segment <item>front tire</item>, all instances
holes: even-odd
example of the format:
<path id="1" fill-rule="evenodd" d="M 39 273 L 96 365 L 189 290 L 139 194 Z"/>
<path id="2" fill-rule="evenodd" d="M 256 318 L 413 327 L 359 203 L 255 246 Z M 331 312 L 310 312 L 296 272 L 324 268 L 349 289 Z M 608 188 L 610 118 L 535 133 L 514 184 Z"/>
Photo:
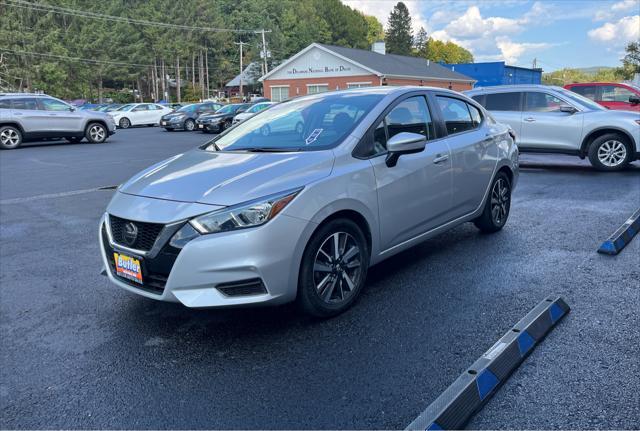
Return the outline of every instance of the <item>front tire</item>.
<path id="1" fill-rule="evenodd" d="M 590 162 L 594 168 L 600 171 L 618 171 L 624 169 L 631 162 L 632 152 L 626 138 L 616 133 L 608 133 L 593 140 L 589 146 L 588 155 Z"/>
<path id="2" fill-rule="evenodd" d="M 22 143 L 23 139 L 21 131 L 17 128 L 13 126 L 4 126 L 0 128 L 0 148 L 5 149 L 14 149 L 19 147 Z"/>
<path id="3" fill-rule="evenodd" d="M 302 259 L 299 277 L 297 303 L 304 313 L 319 317 L 325 318 L 337 315 L 347 310 L 356 300 L 365 283 L 369 264 L 369 252 L 367 242 L 364 234 L 358 225 L 349 219 L 334 219 L 323 225 L 314 233 L 307 245 Z"/>
<path id="4" fill-rule="evenodd" d="M 511 184 L 507 175 L 503 172 L 499 172 L 494 179 L 482 214 L 474 222 L 475 226 L 481 231 L 485 233 L 493 233 L 501 230 L 506 223 L 510 212 L 511 192 Z"/>
<path id="5" fill-rule="evenodd" d="M 85 136 L 90 143 L 98 144 L 102 143 L 106 140 L 108 135 L 107 130 L 105 126 L 99 123 L 90 123 L 87 127 L 85 134 Z"/>
<path id="6" fill-rule="evenodd" d="M 126 129 L 130 127 L 131 125 L 131 123 L 129 119 L 125 117 L 123 118 L 121 118 L 119 122 L 119 127 L 123 129 Z"/>
<path id="7" fill-rule="evenodd" d="M 193 131 L 195 128 L 195 122 L 191 119 L 186 119 L 184 125 L 184 130 L 189 131 Z"/>

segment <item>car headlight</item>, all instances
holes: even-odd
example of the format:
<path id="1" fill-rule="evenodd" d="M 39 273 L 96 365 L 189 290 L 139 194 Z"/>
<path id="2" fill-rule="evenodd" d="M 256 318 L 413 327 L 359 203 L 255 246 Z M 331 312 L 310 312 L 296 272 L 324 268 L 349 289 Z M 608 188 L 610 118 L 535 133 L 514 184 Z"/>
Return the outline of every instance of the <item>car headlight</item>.
<path id="1" fill-rule="evenodd" d="M 265 224 L 279 213 L 293 200 L 302 189 L 302 188 L 273 195 L 246 203 L 202 215 L 191 220 L 190 223 L 200 234 L 207 234 L 223 232 L 259 226 Z"/>

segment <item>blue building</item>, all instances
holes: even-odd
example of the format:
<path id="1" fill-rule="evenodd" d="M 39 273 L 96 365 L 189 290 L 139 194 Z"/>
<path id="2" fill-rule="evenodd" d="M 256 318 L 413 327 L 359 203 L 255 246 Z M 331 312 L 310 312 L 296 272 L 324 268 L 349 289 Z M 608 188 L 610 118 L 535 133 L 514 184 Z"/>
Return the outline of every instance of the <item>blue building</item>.
<path id="1" fill-rule="evenodd" d="M 443 66 L 448 68 L 453 71 L 461 73 L 476 80 L 475 87 L 484 87 L 500 85 L 521 84 L 541 84 L 542 72 L 542 68 L 526 68 L 506 65 L 504 62 L 488 62 L 484 63 L 478 63 L 442 64 Z"/>

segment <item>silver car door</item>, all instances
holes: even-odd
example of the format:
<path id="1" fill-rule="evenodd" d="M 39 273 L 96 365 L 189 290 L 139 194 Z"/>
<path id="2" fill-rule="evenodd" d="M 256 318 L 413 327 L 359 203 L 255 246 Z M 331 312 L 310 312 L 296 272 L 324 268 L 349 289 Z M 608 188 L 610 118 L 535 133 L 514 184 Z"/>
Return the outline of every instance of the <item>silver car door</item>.
<path id="1" fill-rule="evenodd" d="M 545 150 L 576 150 L 580 149 L 584 115 L 578 111 L 573 113 L 560 111 L 561 106 L 573 106 L 568 102 L 549 93 L 541 91 L 527 91 L 525 95 L 525 99 L 523 115 L 522 136 L 520 140 L 516 140 L 520 146 Z"/>
<path id="2" fill-rule="evenodd" d="M 149 116 L 147 104 L 139 104 L 129 111 L 130 115 L 128 116 L 131 122 L 131 125 L 139 125 L 148 123 L 148 114 Z"/>
<path id="3" fill-rule="evenodd" d="M 407 98 L 399 102 L 385 117 L 372 132 L 373 147 L 380 156 L 371 159 L 376 179 L 379 207 L 381 245 L 383 249 L 388 249 L 442 224 L 449 218 L 448 214 L 451 204 L 451 182 L 452 174 L 449 150 L 446 140 L 436 139 L 433 120 L 424 96 L 420 95 Z M 388 167 L 385 161 L 386 143 L 389 138 L 400 132 L 422 133 L 427 141 L 425 149 L 418 153 L 401 155 L 395 166 Z"/>
<path id="4" fill-rule="evenodd" d="M 20 122 L 26 134 L 39 133 L 43 133 L 49 131 L 49 123 L 46 111 L 38 109 L 37 99 L 28 97 L 18 97 L 12 100 L 12 115 Z"/>
<path id="5" fill-rule="evenodd" d="M 57 132 L 78 132 L 82 131 L 84 116 L 69 105 L 59 100 L 44 97 L 38 100 L 39 104 L 39 108 L 46 112 L 48 118 L 49 130 Z"/>
<path id="6" fill-rule="evenodd" d="M 447 142 L 451 151 L 453 175 L 451 219 L 467 215 L 478 208 L 490 183 L 497 160 L 498 153 L 495 139 L 491 131 L 488 119 L 484 118 L 479 109 L 463 100 L 447 94 L 436 96 L 438 106 L 448 133 Z"/>

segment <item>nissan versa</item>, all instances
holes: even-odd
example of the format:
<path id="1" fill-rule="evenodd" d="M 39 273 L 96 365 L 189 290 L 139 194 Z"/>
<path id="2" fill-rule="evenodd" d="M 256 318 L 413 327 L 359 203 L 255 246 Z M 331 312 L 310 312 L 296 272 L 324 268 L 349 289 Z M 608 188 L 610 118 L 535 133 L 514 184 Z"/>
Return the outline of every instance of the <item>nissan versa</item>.
<path id="1" fill-rule="evenodd" d="M 421 87 L 380 87 L 316 94 L 281 103 L 233 127 L 200 148 L 170 158 L 134 176 L 117 190 L 101 221 L 99 237 L 106 274 L 118 286 L 150 298 L 181 303 L 189 307 L 216 307 L 296 301 L 309 314 L 327 317 L 341 312 L 351 306 L 364 286 L 368 267 L 450 228 L 471 220 L 483 232 L 496 232 L 504 226 L 509 215 L 511 194 L 518 177 L 518 153 L 511 129 L 496 122 L 477 102 L 449 90 Z"/>

